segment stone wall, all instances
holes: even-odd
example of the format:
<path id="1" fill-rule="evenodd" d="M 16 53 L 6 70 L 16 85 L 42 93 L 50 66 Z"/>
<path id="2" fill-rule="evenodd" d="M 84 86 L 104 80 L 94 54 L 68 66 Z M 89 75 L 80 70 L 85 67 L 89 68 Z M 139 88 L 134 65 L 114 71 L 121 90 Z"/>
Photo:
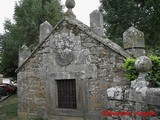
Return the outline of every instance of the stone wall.
<path id="1" fill-rule="evenodd" d="M 125 89 L 124 87 L 120 86 L 116 86 L 108 89 L 107 88 L 107 93 L 108 99 L 106 102 L 106 107 L 102 113 L 103 119 L 106 120 L 118 120 L 116 119 L 125 120 L 140 120 L 144 119 L 149 120 L 159 120 L 160 118 L 160 89 L 158 88 L 149 88 L 146 90 L 146 94 L 144 96 L 142 92 L 133 90 L 131 89 Z M 127 113 L 128 111 L 128 115 L 126 115 Z M 123 115 L 122 113 L 123 111 Z"/>
<path id="2" fill-rule="evenodd" d="M 68 9 L 64 16 L 64 18 L 54 27 L 46 21 L 40 27 L 40 37 L 39 44 L 31 54 L 30 51 L 26 46 L 23 46 L 19 53 L 19 65 L 17 78 L 18 86 L 18 115 L 20 120 L 33 120 L 38 117 L 47 120 L 136 120 L 142 119 L 145 114 L 147 118 L 151 118 L 153 120 L 158 120 L 160 102 L 160 89 L 146 88 L 148 83 L 144 80 L 146 74 L 140 73 L 138 80 L 134 81 L 130 88 L 129 82 L 125 77 L 122 65 L 125 57 L 136 57 L 136 58 L 145 54 L 144 34 L 140 31 L 132 27 L 127 30 L 123 35 L 124 49 L 103 36 L 103 19 L 99 12 L 95 11 L 90 15 L 91 19 L 91 28 L 85 25 L 76 19 L 72 11 L 75 5 L 74 0 L 67 0 L 66 5 Z M 75 79 L 76 85 L 76 95 L 77 109 L 66 109 L 58 108 L 58 103 L 57 80 L 63 80 L 65 79 Z M 156 116 L 147 116 L 147 112 L 156 113 Z M 108 115 L 108 109 L 112 114 L 116 112 L 122 115 Z M 130 112 L 131 114 L 127 116 L 121 114 L 120 112 Z M 143 63 L 141 66 L 137 65 L 140 69 L 145 67 Z M 139 64 L 144 62 L 138 62 Z"/>
<path id="3" fill-rule="evenodd" d="M 40 54 L 40 51 L 33 56 L 32 57 L 19 72 L 17 76 L 18 90 L 18 111 L 19 119 L 22 120 L 30 119 L 36 117 L 42 109 L 46 109 L 46 104 L 45 87 L 45 82 L 42 75 L 43 72 L 41 68 L 43 67 L 43 64 L 41 59 L 43 58 L 41 52 Z"/>
<path id="4" fill-rule="evenodd" d="M 124 76 L 124 72 L 122 68 L 122 65 L 124 57 L 118 54 L 109 48 L 77 28 L 75 25 L 70 24 L 63 20 L 62 26 L 57 27 L 50 40 L 45 44 L 51 45 L 49 49 L 50 53 L 45 56 L 45 67 L 47 68 L 46 79 L 47 94 L 48 98 L 47 97 L 49 111 L 53 110 L 54 112 L 49 113 L 51 118 L 57 116 L 56 118 L 61 120 L 60 116 L 56 115 L 62 115 L 60 111 L 56 110 L 56 98 L 53 96 L 57 94 L 53 92 L 56 89 L 55 82 L 56 79 L 76 79 L 77 81 L 78 87 L 77 91 L 81 91 L 77 93 L 79 107 L 78 109 L 81 113 L 76 113 L 70 110 L 70 116 L 79 116 L 84 119 L 96 119 L 100 117 L 99 111 L 102 110 L 105 105 L 105 93 L 106 89 L 112 86 L 119 85 L 126 85 L 127 81 Z M 55 58 L 59 48 L 60 51 L 65 43 L 69 42 L 61 52 L 65 52 L 66 48 L 72 51 L 74 55 L 74 59 L 68 65 L 62 66 L 67 63 L 60 63 L 63 62 Z"/>
<path id="5" fill-rule="evenodd" d="M 44 40 L 40 39 L 40 46 L 34 51 L 32 53 L 28 60 L 26 60 L 23 66 L 19 69 L 18 78 L 18 94 L 19 118 L 23 120 L 30 119 L 35 117 L 40 116 L 45 119 L 62 120 L 68 120 L 74 119 L 81 120 L 85 119 L 90 120 L 96 120 L 102 118 L 101 113 L 106 105 L 106 89 L 113 86 L 118 85 L 124 85 L 129 84 L 125 77 L 122 65 L 124 58 L 125 57 L 117 53 L 91 36 L 87 34 L 76 26 L 71 24 L 64 20 L 60 25 L 53 28 L 47 21 L 41 25 L 45 26 L 45 29 L 41 30 L 41 37 L 44 38 L 46 34 L 51 33 L 49 37 Z M 76 79 L 77 103 L 77 110 L 61 110 L 57 109 L 56 80 L 60 79 Z M 52 32 L 52 28 L 54 31 Z"/>
<path id="6" fill-rule="evenodd" d="M 137 79 L 131 82 L 131 84 L 130 88 L 126 88 L 123 86 L 115 86 L 110 88 L 106 90 L 108 100 L 106 102 L 106 107 L 102 114 L 104 117 L 104 119 L 108 119 L 115 120 L 119 119 L 124 120 L 140 120 L 144 119 L 149 120 L 159 120 L 160 118 L 160 88 L 149 88 L 147 87 L 149 83 L 145 80 L 147 73 L 152 66 L 151 60 L 147 57 L 146 56 L 142 56 L 138 58 L 135 63 L 135 68 L 139 71 L 139 75 Z"/>

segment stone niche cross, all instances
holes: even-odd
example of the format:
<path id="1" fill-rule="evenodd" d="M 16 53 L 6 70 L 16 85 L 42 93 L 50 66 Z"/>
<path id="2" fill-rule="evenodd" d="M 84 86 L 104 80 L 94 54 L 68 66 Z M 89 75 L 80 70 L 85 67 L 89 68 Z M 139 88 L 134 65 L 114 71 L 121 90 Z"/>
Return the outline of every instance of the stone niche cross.
<path id="1" fill-rule="evenodd" d="M 65 13 L 64 16 L 68 18 L 76 18 L 76 17 L 73 12 L 72 10 L 75 6 L 75 1 L 73 0 L 66 0 L 66 3 L 65 4 L 68 9 Z"/>

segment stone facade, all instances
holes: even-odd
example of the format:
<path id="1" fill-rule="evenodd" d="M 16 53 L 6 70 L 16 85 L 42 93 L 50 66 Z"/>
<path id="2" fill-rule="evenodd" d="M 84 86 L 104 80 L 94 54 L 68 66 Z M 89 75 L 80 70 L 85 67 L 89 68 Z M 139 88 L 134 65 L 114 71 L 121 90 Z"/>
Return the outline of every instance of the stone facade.
<path id="1" fill-rule="evenodd" d="M 19 119 L 30 119 L 35 116 L 40 115 L 41 117 L 56 120 L 65 120 L 65 118 L 62 119 L 61 115 L 68 115 L 73 116 L 68 119 L 77 119 L 81 120 L 85 119 L 92 120 L 96 117 L 101 117 L 100 112 L 105 107 L 105 103 L 106 99 L 105 94 L 106 89 L 112 86 L 119 85 L 123 85 L 127 84 L 127 80 L 124 76 L 124 73 L 122 68 L 122 64 L 125 57 L 122 53 L 126 53 L 120 49 L 115 45 L 112 50 L 109 45 L 109 47 L 101 42 L 101 38 L 97 40 L 96 37 L 98 38 L 100 37 L 96 35 L 89 29 L 90 28 L 77 20 L 64 19 L 54 28 L 47 22 L 43 23 L 42 26 L 49 26 L 40 33 L 42 38 L 49 31 L 53 28 L 53 32 L 49 36 L 48 38 L 41 42 L 40 38 L 40 45 L 18 69 L 18 92 L 19 114 Z M 56 86 L 55 79 L 75 79 L 77 86 L 77 102 L 78 106 L 77 110 L 69 110 L 70 112 L 68 114 L 68 110 L 58 110 L 56 107 L 57 98 L 56 97 Z M 82 29 L 88 29 L 88 34 Z M 114 51 L 116 48 L 118 52 Z M 108 42 L 112 43 L 111 41 Z"/>
<path id="2" fill-rule="evenodd" d="M 139 102 L 136 104 L 136 97 L 140 94 L 136 94 L 133 90 L 129 90 L 129 81 L 125 78 L 124 71 L 122 65 L 125 58 L 133 55 L 132 51 L 129 52 L 129 54 L 122 48 L 110 40 L 106 38 L 102 37 L 103 33 L 103 28 L 101 32 L 96 34 L 96 27 L 94 26 L 89 27 L 84 24 L 76 19 L 72 11 L 75 4 L 75 2 L 71 0 L 67 0 L 66 5 L 68 7 L 68 11 L 65 13 L 65 17 L 55 26 L 50 25 L 47 21 L 41 24 L 40 29 L 40 36 L 39 45 L 32 52 L 24 45 L 20 51 L 19 58 L 19 68 L 17 69 L 18 95 L 18 112 L 19 120 L 33 120 L 39 117 L 45 120 L 104 120 L 107 118 L 102 116 L 103 111 L 109 107 L 111 107 L 118 110 L 128 108 L 124 106 L 128 106 L 132 104 L 139 106 Z M 58 103 L 57 80 L 66 80 L 69 79 L 74 79 L 76 84 L 76 99 L 77 109 L 64 109 L 58 107 Z M 100 13 L 95 11 L 91 15 L 91 17 L 97 16 L 96 17 L 99 21 L 90 20 L 96 23 L 102 27 L 102 25 L 100 22 L 102 20 L 101 15 L 97 15 Z M 124 38 L 126 42 L 129 33 L 131 32 L 126 32 Z M 126 99 L 124 101 L 124 96 L 131 96 Z M 150 94 L 153 92 L 148 92 L 145 94 Z M 138 100 L 141 100 L 143 98 L 139 97 Z M 131 39 L 132 43 L 135 41 Z M 114 96 L 116 91 L 116 97 Z M 136 49 L 135 45 L 133 48 Z M 150 99 L 150 103 L 152 102 Z M 120 106 L 125 105 L 122 107 Z"/>
<path id="3" fill-rule="evenodd" d="M 109 88 L 107 91 L 108 99 L 106 103 L 106 107 L 102 114 L 104 120 L 144 120 L 142 119 L 151 120 L 159 120 L 160 118 L 160 99 L 159 92 L 160 94 L 160 89 L 152 88 L 147 88 L 144 96 L 142 92 L 143 91 L 136 91 L 132 89 L 127 89 L 121 86 L 114 86 L 116 87 Z M 127 113 L 128 111 L 128 115 Z"/>

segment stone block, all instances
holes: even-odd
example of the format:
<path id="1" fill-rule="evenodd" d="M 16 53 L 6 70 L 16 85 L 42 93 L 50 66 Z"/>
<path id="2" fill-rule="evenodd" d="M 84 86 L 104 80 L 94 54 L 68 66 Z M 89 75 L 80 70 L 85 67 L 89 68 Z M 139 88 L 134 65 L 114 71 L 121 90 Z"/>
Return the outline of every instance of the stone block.
<path id="1" fill-rule="evenodd" d="M 104 30 L 103 25 L 103 17 L 101 13 L 97 10 L 94 10 L 90 15 L 90 26 L 93 32 L 98 35 L 101 36 L 103 36 L 104 33 L 103 28 Z"/>
<path id="2" fill-rule="evenodd" d="M 146 53 L 144 49 L 141 49 L 134 48 L 130 49 L 127 49 L 125 50 L 129 55 L 137 58 L 141 56 L 144 56 Z"/>
<path id="3" fill-rule="evenodd" d="M 144 48 L 145 47 L 144 36 L 143 32 L 142 32 L 137 29 L 133 27 L 130 27 L 128 30 L 123 33 L 123 43 L 124 49 L 135 48 Z"/>
<path id="4" fill-rule="evenodd" d="M 160 96 L 160 88 L 148 88 L 146 92 L 146 95 L 149 95 Z"/>
<path id="5" fill-rule="evenodd" d="M 46 21 L 40 25 L 40 38 L 39 43 L 40 43 L 45 39 L 47 38 L 45 37 L 48 37 L 53 29 L 52 25 L 49 25 L 51 24 L 47 21 Z"/>
<path id="6" fill-rule="evenodd" d="M 18 63 L 19 66 L 28 58 L 31 53 L 31 50 L 25 45 L 23 45 L 19 51 L 19 65 Z"/>
<path id="7" fill-rule="evenodd" d="M 145 99 L 146 103 L 153 105 L 160 106 L 160 88 L 149 88 L 148 90 L 147 88 L 146 94 L 146 98 Z"/>
<path id="8" fill-rule="evenodd" d="M 107 89 L 107 94 L 108 98 L 122 100 L 123 98 L 123 92 L 122 87 L 118 86 L 114 87 Z"/>
<path id="9" fill-rule="evenodd" d="M 130 54 L 132 56 L 137 57 L 144 56 L 145 54 L 145 49 L 144 51 L 145 43 L 144 36 L 143 32 L 142 32 L 137 29 L 133 27 L 131 27 L 127 30 L 125 30 L 127 31 L 123 33 L 123 44 L 124 48 L 128 54 Z"/>
<path id="10" fill-rule="evenodd" d="M 137 92 L 133 90 L 130 90 L 125 92 L 126 94 L 124 94 L 128 96 L 127 97 L 123 97 L 126 99 L 130 101 L 141 102 L 143 101 L 143 98 L 141 93 L 139 92 Z M 129 93 L 127 93 L 127 92 L 128 92 Z"/>
<path id="11" fill-rule="evenodd" d="M 135 111 L 142 111 L 142 104 L 140 103 L 135 103 Z"/>
<path id="12" fill-rule="evenodd" d="M 148 95 L 146 95 L 145 101 L 146 103 L 151 105 L 160 106 L 160 96 Z"/>

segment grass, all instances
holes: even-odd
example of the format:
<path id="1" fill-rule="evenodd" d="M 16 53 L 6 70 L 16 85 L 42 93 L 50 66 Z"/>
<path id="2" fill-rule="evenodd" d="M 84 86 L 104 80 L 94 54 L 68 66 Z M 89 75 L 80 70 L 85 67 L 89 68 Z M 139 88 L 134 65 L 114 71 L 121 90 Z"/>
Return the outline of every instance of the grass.
<path id="1" fill-rule="evenodd" d="M 15 94 L 13 95 L 6 100 L 0 103 L 0 120 L 17 120 L 18 119 L 17 115 L 18 117 L 17 112 L 17 95 Z"/>

